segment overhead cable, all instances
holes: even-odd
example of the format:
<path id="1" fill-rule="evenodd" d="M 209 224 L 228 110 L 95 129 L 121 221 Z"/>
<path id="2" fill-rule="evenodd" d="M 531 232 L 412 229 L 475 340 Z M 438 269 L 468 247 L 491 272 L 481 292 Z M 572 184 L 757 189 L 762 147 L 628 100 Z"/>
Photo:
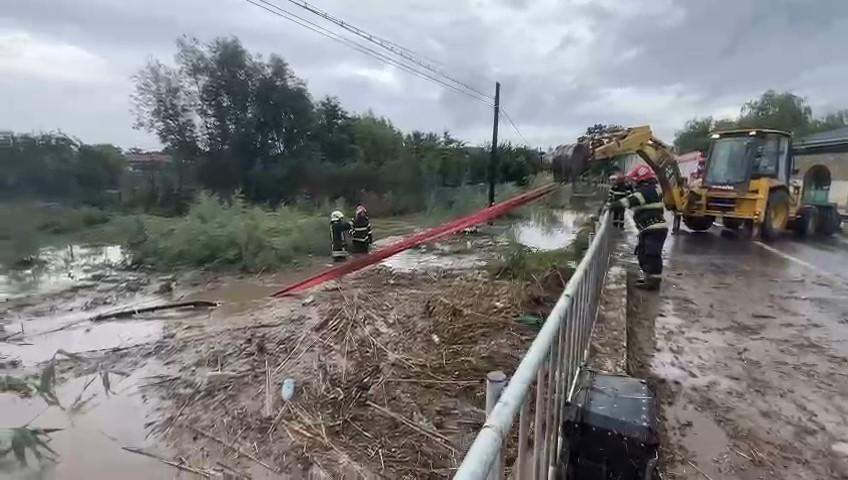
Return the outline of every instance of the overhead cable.
<path id="1" fill-rule="evenodd" d="M 434 62 L 425 60 L 423 56 L 410 49 L 389 40 L 380 37 L 341 19 L 306 2 L 301 0 L 287 0 L 287 1 L 316 15 L 350 32 L 427 70 L 433 73 L 441 76 L 453 83 L 489 99 L 493 98 L 491 95 L 484 93 L 473 87 L 453 77 L 437 66 L 433 65 Z"/>
<path id="2" fill-rule="evenodd" d="M 481 102 L 489 106 L 493 106 L 487 98 L 475 93 L 450 84 L 426 72 L 417 69 L 410 65 L 375 50 L 329 30 L 322 26 L 282 8 L 267 0 L 244 0 L 272 14 L 288 20 L 296 24 L 378 60 L 401 69 L 421 78 L 435 83 Z"/>

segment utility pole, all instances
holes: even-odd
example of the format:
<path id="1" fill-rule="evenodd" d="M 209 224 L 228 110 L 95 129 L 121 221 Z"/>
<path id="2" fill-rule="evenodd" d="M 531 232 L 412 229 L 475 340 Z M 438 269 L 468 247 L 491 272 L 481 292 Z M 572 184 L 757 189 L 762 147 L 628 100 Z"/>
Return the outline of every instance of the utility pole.
<path id="1" fill-rule="evenodd" d="M 488 194 L 489 198 L 489 207 L 495 203 L 495 187 L 497 167 L 498 123 L 499 125 L 499 107 L 500 83 L 496 82 L 494 105 L 494 111 L 493 130 L 489 170 L 489 190 Z"/>

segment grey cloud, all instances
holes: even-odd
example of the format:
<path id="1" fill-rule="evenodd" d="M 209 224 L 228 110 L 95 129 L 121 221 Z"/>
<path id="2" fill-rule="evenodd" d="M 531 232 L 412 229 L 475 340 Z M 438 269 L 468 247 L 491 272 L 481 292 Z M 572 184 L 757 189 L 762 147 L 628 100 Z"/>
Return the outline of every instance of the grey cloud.
<path id="1" fill-rule="evenodd" d="M 566 142 L 591 123 L 651 124 L 667 140 L 687 117 L 733 111 L 739 104 L 768 88 L 789 89 L 808 96 L 817 113 L 848 106 L 843 47 L 848 39 L 848 2 L 811 2 L 800 0 L 753 0 L 708 2 L 637 0 L 630 1 L 480 0 L 467 2 L 416 0 L 407 2 L 320 0 L 319 6 L 347 20 L 439 61 L 446 69 L 483 92 L 492 92 L 495 78 L 503 83 L 503 104 L 528 139 L 543 146 Z M 150 55 L 169 61 L 174 54 L 174 40 L 184 33 L 206 41 L 220 35 L 237 35 L 249 50 L 263 54 L 278 53 L 304 78 L 315 96 L 336 95 L 353 111 L 371 110 L 389 117 L 402 129 L 449 130 L 471 142 L 487 141 L 492 111 L 484 105 L 407 74 L 395 71 L 396 86 L 343 69 L 387 69 L 382 63 L 330 41 L 240 0 L 153 0 L 142 2 L 111 0 L 32 0 L 5 6 L 0 32 L 24 32 L 41 41 L 73 45 L 106 60 L 111 80 L 99 85 L 74 85 L 50 79 L 0 79 L 0 98 L 8 108 L 0 112 L 0 127 L 20 130 L 61 128 L 88 141 L 111 141 L 124 145 L 156 145 L 153 137 L 132 130 L 129 108 L 130 77 Z M 501 127 L 503 138 L 518 140 L 506 122 Z M 301 15 L 309 15 L 282 0 L 276 1 Z"/>

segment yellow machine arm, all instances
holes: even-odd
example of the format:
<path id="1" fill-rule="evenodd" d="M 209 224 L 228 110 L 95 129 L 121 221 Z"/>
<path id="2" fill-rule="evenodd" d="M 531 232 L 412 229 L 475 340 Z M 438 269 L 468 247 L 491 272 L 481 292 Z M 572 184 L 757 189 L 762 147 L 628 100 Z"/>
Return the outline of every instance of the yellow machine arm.
<path id="1" fill-rule="evenodd" d="M 685 210 L 686 195 L 684 189 L 684 181 L 670 147 L 654 137 L 649 126 L 640 126 L 609 131 L 591 138 L 589 146 L 591 150 L 589 161 L 593 162 L 611 160 L 622 155 L 637 154 L 653 169 L 663 190 L 665 204 L 669 210 L 680 212 Z"/>

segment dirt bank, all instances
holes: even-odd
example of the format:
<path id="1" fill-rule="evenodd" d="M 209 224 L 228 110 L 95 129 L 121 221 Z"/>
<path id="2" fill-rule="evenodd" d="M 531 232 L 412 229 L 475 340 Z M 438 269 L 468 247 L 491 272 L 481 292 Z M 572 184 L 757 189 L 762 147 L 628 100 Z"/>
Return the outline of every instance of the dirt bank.
<path id="1" fill-rule="evenodd" d="M 402 478 L 447 478 L 484 418 L 482 377 L 490 370 L 512 370 L 533 335 L 533 330 L 515 322 L 519 300 L 510 282 L 486 282 L 476 273 L 433 273 L 425 283 L 416 275 L 377 268 L 347 281 L 343 285 L 313 294 L 305 307 L 291 300 L 286 308 L 276 304 L 255 313 L 259 319 L 274 318 L 273 324 L 176 337 L 109 360 L 111 364 L 132 364 L 139 357 L 154 356 L 164 365 L 178 365 L 180 369 L 152 390 L 161 402 L 184 407 L 172 409 L 151 427 L 155 433 L 170 430 L 166 436 L 191 465 L 200 468 L 214 468 L 207 458 L 225 457 L 234 451 L 214 438 L 228 440 L 269 466 L 245 458 L 231 466 L 256 474 L 258 470 L 286 472 L 298 479 L 312 474 L 324 479 L 351 476 Z M 279 391 L 284 378 L 294 378 L 297 389 L 291 402 L 283 402 Z M 266 375 L 271 372 L 271 409 L 265 407 Z"/>

